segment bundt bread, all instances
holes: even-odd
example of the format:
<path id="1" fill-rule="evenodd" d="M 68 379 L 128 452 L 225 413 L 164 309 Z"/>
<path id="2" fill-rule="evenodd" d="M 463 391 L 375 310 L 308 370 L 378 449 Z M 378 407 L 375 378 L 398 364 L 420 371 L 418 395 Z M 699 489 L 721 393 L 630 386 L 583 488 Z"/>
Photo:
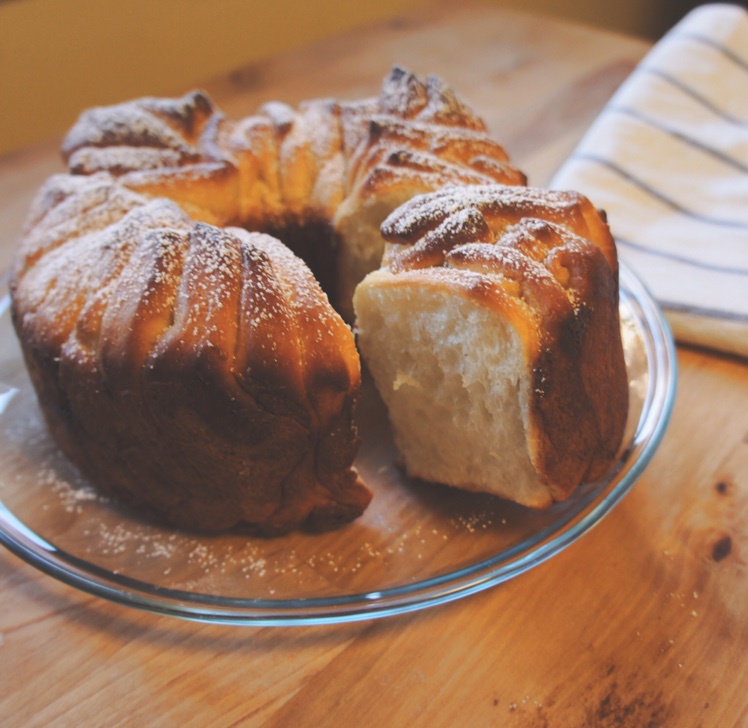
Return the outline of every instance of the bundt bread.
<path id="1" fill-rule="evenodd" d="M 396 441 L 409 475 L 471 490 L 486 491 L 535 508 L 565 499 L 581 481 L 597 478 L 610 467 L 621 441 L 627 417 L 628 388 L 618 314 L 618 268 L 615 246 L 606 223 L 586 198 L 574 193 L 491 185 L 445 189 L 416 197 L 395 211 L 381 226 L 388 245 L 383 268 L 368 275 L 358 287 L 354 299 L 359 348 L 388 409 Z"/>
<path id="2" fill-rule="evenodd" d="M 360 102 L 312 101 L 295 110 L 279 102 L 265 105 L 257 115 L 235 122 L 225 119 L 202 92 L 179 99 L 147 99 L 85 112 L 62 144 L 71 173 L 51 177 L 33 204 L 11 278 L 12 318 L 43 412 L 62 450 L 102 489 L 177 526 L 214 531 L 241 525 L 271 535 L 300 527 L 324 527 L 359 516 L 371 497 L 352 466 L 358 443 L 352 415 L 361 377 L 353 336 L 304 264 L 269 232 L 302 256 L 348 318 L 353 290 L 365 273 L 379 266 L 384 246 L 378 226 L 403 200 L 446 184 L 525 183 L 524 176 L 509 165 L 503 149 L 486 137 L 483 123 L 438 80 L 424 82 L 397 68 L 386 79 L 380 97 Z"/>

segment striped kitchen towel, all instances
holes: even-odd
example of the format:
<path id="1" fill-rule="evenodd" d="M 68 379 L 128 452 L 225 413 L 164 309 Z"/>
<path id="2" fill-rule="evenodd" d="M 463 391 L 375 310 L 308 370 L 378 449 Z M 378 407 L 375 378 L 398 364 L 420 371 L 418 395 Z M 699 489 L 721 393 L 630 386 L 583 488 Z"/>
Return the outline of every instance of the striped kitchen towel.
<path id="1" fill-rule="evenodd" d="M 606 211 L 622 259 L 638 274 L 659 302 L 678 340 L 748 357 L 748 12 L 736 5 L 705 5 L 691 12 L 656 44 L 622 86 L 551 181 L 553 187 L 580 190 Z"/>

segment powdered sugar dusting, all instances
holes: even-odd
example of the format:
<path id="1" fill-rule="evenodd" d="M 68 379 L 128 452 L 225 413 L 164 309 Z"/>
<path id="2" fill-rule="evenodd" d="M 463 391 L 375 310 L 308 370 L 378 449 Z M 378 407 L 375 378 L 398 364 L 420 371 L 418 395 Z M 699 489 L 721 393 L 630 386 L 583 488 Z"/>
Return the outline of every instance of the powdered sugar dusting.
<path id="1" fill-rule="evenodd" d="M 456 186 L 449 185 L 438 191 L 417 196 L 397 209 L 382 223 L 382 234 L 390 241 L 413 241 L 438 224 L 447 217 L 469 207 L 480 210 L 491 228 L 501 230 L 509 224 L 527 217 L 536 217 L 560 223 L 568 223 L 579 216 L 578 210 L 580 199 L 576 193 L 553 191 L 523 186 L 491 185 Z"/>
<path id="2" fill-rule="evenodd" d="M 68 158 L 82 148 L 102 149 L 102 154 L 98 162 L 94 151 L 89 158 L 90 163 L 84 173 L 112 168 L 107 162 L 106 148 L 118 149 L 118 155 L 124 155 L 127 149 L 156 150 L 171 150 L 177 153 L 176 160 L 196 154 L 197 150 L 192 141 L 196 133 L 202 130 L 204 121 L 213 113 L 210 102 L 204 94 L 195 92 L 179 99 L 167 100 L 155 98 L 145 98 L 111 106 L 91 108 L 83 113 L 67 135 L 63 143 L 63 154 Z M 150 154 L 140 155 L 134 153 L 126 158 L 132 169 L 138 169 L 142 158 L 148 159 Z"/>
<path id="3" fill-rule="evenodd" d="M 577 311 L 582 302 L 582 293 L 571 283 L 570 268 L 583 268 L 585 259 L 598 254 L 594 246 L 604 247 L 608 239 L 585 240 L 575 232 L 584 216 L 580 209 L 585 200 L 575 193 L 505 185 L 479 185 L 475 186 L 449 186 L 439 191 L 415 197 L 390 215 L 381 227 L 385 239 L 400 244 L 392 248 L 386 263 L 393 272 L 442 265 L 483 273 L 505 291 L 542 307 L 550 294 L 547 287 L 552 280 Z"/>

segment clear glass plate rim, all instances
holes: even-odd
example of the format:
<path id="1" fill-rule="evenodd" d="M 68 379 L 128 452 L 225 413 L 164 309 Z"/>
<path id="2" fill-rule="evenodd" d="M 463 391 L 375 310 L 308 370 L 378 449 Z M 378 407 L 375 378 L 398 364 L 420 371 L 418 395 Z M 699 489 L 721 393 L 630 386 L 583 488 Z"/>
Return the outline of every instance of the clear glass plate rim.
<path id="1" fill-rule="evenodd" d="M 677 378 L 675 348 L 671 333 L 660 309 L 642 283 L 629 268 L 621 264 L 621 291 L 628 305 L 636 309 L 637 319 L 643 327 L 649 378 L 642 413 L 630 446 L 617 473 L 612 475 L 602 493 L 590 492 L 560 521 L 505 551 L 461 569 L 425 579 L 384 589 L 323 598 L 275 600 L 227 597 L 167 589 L 108 571 L 54 546 L 25 525 L 0 500 L 0 540 L 9 550 L 41 571 L 73 587 L 107 600 L 144 610 L 194 621 L 251 626 L 278 626 L 340 623 L 394 615 L 438 605 L 482 591 L 519 575 L 559 553 L 574 542 L 607 515 L 632 487 L 657 450 L 671 415 Z M 9 299 L 6 294 L 0 302 L 0 316 L 8 315 Z"/>

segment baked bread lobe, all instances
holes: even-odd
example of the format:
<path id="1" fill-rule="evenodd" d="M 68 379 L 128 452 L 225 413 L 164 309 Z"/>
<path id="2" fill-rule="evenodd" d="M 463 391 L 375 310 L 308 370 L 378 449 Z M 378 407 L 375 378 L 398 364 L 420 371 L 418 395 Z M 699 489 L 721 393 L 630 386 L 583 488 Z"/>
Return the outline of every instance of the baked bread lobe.
<path id="1" fill-rule="evenodd" d="M 11 284 L 13 320 L 42 409 L 60 446 L 101 489 L 179 526 L 216 531 L 239 525 L 269 534 L 339 523 L 359 516 L 371 497 L 352 466 L 359 442 L 352 415 L 360 384 L 360 366 L 351 331 L 330 305 L 323 288 L 350 320 L 352 291 L 363 275 L 379 266 L 384 247 L 379 224 L 395 207 L 415 194 L 451 184 L 525 183 L 524 175 L 511 166 L 503 149 L 488 138 L 482 121 L 437 78 L 422 80 L 398 67 L 386 78 L 379 97 L 360 101 L 312 100 L 295 108 L 273 101 L 248 118 L 228 120 L 204 93 L 195 92 L 178 99 L 147 98 L 84 112 L 62 143 L 70 173 L 50 178 L 34 202 L 15 263 Z"/>
<path id="2" fill-rule="evenodd" d="M 222 530 L 241 523 L 262 533 L 280 533 L 299 526 L 322 527 L 349 520 L 362 512 L 371 497 L 351 467 L 358 443 L 351 417 L 360 381 L 359 362 L 350 330 L 339 318 L 304 264 L 273 238 L 239 229 L 224 229 L 191 220 L 176 204 L 162 199 L 146 200 L 133 193 L 124 194 L 125 202 L 115 207 L 110 201 L 123 192 L 106 174 L 87 177 L 63 176 L 50 180 L 39 200 L 54 200 L 46 211 L 34 210 L 36 221 L 27 242 L 43 239 L 47 249 L 29 251 L 37 263 L 21 258 L 13 282 L 13 314 L 30 372 L 51 428 L 66 453 L 102 488 L 177 525 L 204 530 Z M 69 227 L 56 225 L 67 207 L 76 207 L 77 235 L 69 239 Z"/>
<path id="3" fill-rule="evenodd" d="M 409 475 L 468 489 L 491 492 L 529 506 L 542 507 L 566 498 L 583 481 L 602 476 L 615 457 L 623 435 L 628 407 L 628 388 L 618 316 L 618 269 L 614 242 L 604 221 L 587 199 L 575 193 L 493 185 L 446 189 L 414 198 L 386 219 L 381 229 L 389 244 L 383 268 L 365 277 L 354 297 L 359 347 L 388 409 L 395 436 Z"/>

